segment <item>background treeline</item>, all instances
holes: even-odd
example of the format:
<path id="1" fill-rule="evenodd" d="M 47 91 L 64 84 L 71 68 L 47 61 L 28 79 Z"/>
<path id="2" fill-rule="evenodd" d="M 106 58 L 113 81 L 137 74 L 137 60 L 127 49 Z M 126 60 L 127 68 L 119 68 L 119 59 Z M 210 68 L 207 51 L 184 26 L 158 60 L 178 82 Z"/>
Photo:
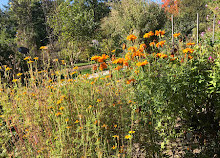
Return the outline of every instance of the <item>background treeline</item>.
<path id="1" fill-rule="evenodd" d="M 111 1 L 105 0 L 66 0 L 10 0 L 9 4 L 5 6 L 4 10 L 0 10 L 0 65 L 14 65 L 14 63 L 20 64 L 23 58 L 22 54 L 17 51 L 19 47 L 27 47 L 31 56 L 41 56 L 40 49 L 41 46 L 48 46 L 51 57 L 54 58 L 65 59 L 70 64 L 74 64 L 78 62 L 87 62 L 92 54 L 106 53 L 112 55 L 112 50 L 116 49 L 116 56 L 121 50 L 116 48 L 121 47 L 122 43 L 125 43 L 124 38 L 130 33 L 134 33 L 140 37 L 139 39 L 147 43 L 143 38 L 144 33 L 161 29 L 166 29 L 168 37 L 171 37 L 171 21 L 170 17 L 173 13 L 175 22 L 175 32 L 180 32 L 182 35 L 182 39 L 193 37 L 195 35 L 196 19 L 196 12 L 200 15 L 200 32 L 202 36 L 207 30 L 210 31 L 212 21 L 214 12 L 218 13 L 217 1 L 207 0 L 162 0 L 162 5 L 151 1 L 139 0 L 115 0 Z"/>

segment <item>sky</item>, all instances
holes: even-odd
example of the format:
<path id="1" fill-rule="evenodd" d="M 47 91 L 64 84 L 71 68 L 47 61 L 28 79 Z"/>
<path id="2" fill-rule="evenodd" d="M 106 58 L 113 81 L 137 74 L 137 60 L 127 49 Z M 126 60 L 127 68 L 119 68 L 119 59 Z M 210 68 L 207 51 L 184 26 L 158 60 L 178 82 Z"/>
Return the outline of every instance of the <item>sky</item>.
<path id="1" fill-rule="evenodd" d="M 3 5 L 7 5 L 8 1 L 9 0 L 0 0 L 0 8 L 3 8 Z"/>

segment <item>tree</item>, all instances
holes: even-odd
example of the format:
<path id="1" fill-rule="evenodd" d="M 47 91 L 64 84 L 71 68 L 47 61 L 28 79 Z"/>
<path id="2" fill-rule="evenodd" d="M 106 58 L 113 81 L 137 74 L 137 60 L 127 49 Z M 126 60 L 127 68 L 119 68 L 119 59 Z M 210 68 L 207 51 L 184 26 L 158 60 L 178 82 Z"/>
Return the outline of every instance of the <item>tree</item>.
<path id="1" fill-rule="evenodd" d="M 178 16 L 179 10 L 179 2 L 180 4 L 179 0 L 162 0 L 162 4 L 163 2 L 162 7 L 163 8 L 165 8 L 165 11 L 176 16 L 177 14 Z"/>
<path id="2" fill-rule="evenodd" d="M 205 24 L 207 20 L 206 21 L 206 17 L 210 12 L 210 11 L 207 7 L 206 9 L 206 4 L 207 4 L 209 0 L 182 0 L 180 4 L 180 11 L 175 23 L 176 23 L 178 27 L 178 31 L 180 31 L 183 35 L 187 36 L 187 35 L 192 33 L 193 28 L 197 27 L 196 26 L 197 13 L 199 13 L 199 21 L 201 26 Z M 201 28 L 200 32 L 204 31 L 202 27 Z"/>
<path id="3" fill-rule="evenodd" d="M 6 10 L 4 12 L 0 10 L 0 66 L 5 65 L 10 65 L 10 59 L 14 54 L 14 50 L 13 48 L 15 35 L 16 33 L 16 26 L 17 26 L 15 21 L 10 17 L 10 13 Z"/>
<path id="4" fill-rule="evenodd" d="M 67 1 L 60 4 L 56 9 L 57 14 L 53 15 L 51 15 L 51 18 L 50 25 L 56 35 L 61 43 L 61 47 L 64 48 L 70 49 L 71 55 L 71 57 L 76 58 L 85 51 L 88 47 L 90 41 L 95 38 L 97 34 L 99 31 L 99 29 L 101 18 L 108 14 L 109 10 L 107 6 L 106 6 L 104 2 L 100 2 L 96 0 L 76 0 L 72 1 Z"/>
<path id="5" fill-rule="evenodd" d="M 48 43 L 46 27 L 45 17 L 41 4 L 42 3 L 38 0 L 28 0 L 24 1 L 18 0 L 10 0 L 10 9 L 11 15 L 16 21 L 18 25 L 17 28 L 17 43 L 18 45 L 27 47 L 35 52 L 41 45 L 44 45 Z"/>
<path id="6" fill-rule="evenodd" d="M 120 40 L 120 38 L 121 38 L 125 39 L 127 35 L 131 33 L 135 33 L 135 35 L 137 35 L 142 38 L 145 33 L 149 31 L 153 31 L 159 29 L 160 29 L 164 26 L 166 19 L 166 17 L 163 9 L 157 4 L 152 2 L 148 3 L 146 1 L 142 0 L 120 0 L 122 1 L 118 2 L 111 3 L 111 12 L 108 17 L 104 17 L 102 25 L 102 29 L 106 37 L 110 39 L 111 38 Z"/>

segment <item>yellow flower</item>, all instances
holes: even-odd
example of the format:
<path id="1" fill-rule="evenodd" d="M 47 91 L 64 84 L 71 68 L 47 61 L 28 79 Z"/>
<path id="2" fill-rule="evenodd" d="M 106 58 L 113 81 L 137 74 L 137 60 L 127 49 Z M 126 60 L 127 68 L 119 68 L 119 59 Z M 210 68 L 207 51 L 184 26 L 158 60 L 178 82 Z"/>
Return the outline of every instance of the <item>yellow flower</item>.
<path id="1" fill-rule="evenodd" d="M 75 124 L 79 123 L 79 120 L 77 120 L 73 123 L 77 123 Z"/>
<path id="2" fill-rule="evenodd" d="M 72 127 L 70 126 L 65 127 L 68 129 Z"/>
<path id="3" fill-rule="evenodd" d="M 112 149 L 115 150 L 117 147 L 118 146 L 113 145 Z"/>
<path id="4" fill-rule="evenodd" d="M 68 118 L 64 120 L 67 122 L 70 120 Z"/>
<path id="5" fill-rule="evenodd" d="M 78 66 L 77 66 L 72 69 L 76 70 L 78 69 Z"/>
<path id="6" fill-rule="evenodd" d="M 66 64 L 65 61 L 66 60 L 61 60 L 62 64 Z"/>
<path id="7" fill-rule="evenodd" d="M 33 63 L 35 61 L 30 60 L 26 63 L 30 64 L 28 63 Z"/>
<path id="8" fill-rule="evenodd" d="M 37 60 L 40 59 L 38 58 L 40 57 L 36 57 L 32 59 Z"/>
<path id="9" fill-rule="evenodd" d="M 117 50 L 113 50 L 111 52 L 113 53 Z"/>
<path id="10" fill-rule="evenodd" d="M 57 104 L 60 104 L 62 101 L 62 99 L 61 99 L 57 101 Z"/>
<path id="11" fill-rule="evenodd" d="M 70 74 L 72 75 L 77 73 L 77 71 L 76 71 L 75 71 Z"/>
<path id="12" fill-rule="evenodd" d="M 135 39 L 136 41 L 137 37 L 135 35 L 131 34 L 132 35 L 127 36 L 127 40 L 134 42 Z"/>
<path id="13" fill-rule="evenodd" d="M 52 109 L 54 107 L 50 106 L 49 105 L 48 109 Z"/>
<path id="14" fill-rule="evenodd" d="M 133 130 L 129 131 L 129 134 L 131 134 L 135 133 L 135 131 L 131 131 Z"/>
<path id="15" fill-rule="evenodd" d="M 18 79 L 13 79 L 12 82 L 14 82 L 14 83 L 18 81 Z"/>
<path id="16" fill-rule="evenodd" d="M 101 99 L 97 99 L 97 102 L 101 102 L 102 100 Z"/>
<path id="17" fill-rule="evenodd" d="M 127 135 L 126 134 L 125 139 L 129 139 L 133 136 L 130 135 Z"/>
<path id="18" fill-rule="evenodd" d="M 117 128 L 117 125 L 115 123 L 114 128 Z"/>
<path id="19" fill-rule="evenodd" d="M 5 71 L 6 70 L 7 71 L 12 69 L 13 68 L 6 67 Z"/>
<path id="20" fill-rule="evenodd" d="M 55 59 L 52 61 L 57 62 L 58 62 L 58 59 Z"/>
<path id="21" fill-rule="evenodd" d="M 22 75 L 22 73 L 18 73 L 17 75 L 18 77 Z"/>
<path id="22" fill-rule="evenodd" d="M 31 58 L 30 56 L 26 57 L 25 56 L 24 60 L 27 60 Z"/>
<path id="23" fill-rule="evenodd" d="M 61 106 L 59 109 L 59 110 L 63 110 L 65 108 Z"/>
<path id="24" fill-rule="evenodd" d="M 46 46 L 41 46 L 40 49 L 43 50 L 47 50 L 49 48 Z"/>
<path id="25" fill-rule="evenodd" d="M 119 138 L 119 136 L 117 135 L 115 135 L 111 137 L 115 138 Z"/>
<path id="26" fill-rule="evenodd" d="M 123 43 L 122 49 L 124 49 L 122 50 L 126 49 L 126 44 Z"/>

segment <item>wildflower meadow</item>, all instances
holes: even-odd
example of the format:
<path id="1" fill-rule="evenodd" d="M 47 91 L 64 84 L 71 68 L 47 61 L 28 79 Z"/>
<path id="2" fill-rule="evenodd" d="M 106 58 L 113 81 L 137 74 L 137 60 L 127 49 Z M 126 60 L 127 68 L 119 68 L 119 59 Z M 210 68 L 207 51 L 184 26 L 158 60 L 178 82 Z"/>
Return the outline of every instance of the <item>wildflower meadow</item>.
<path id="1" fill-rule="evenodd" d="M 207 20 L 206 24 L 214 26 L 211 31 L 201 27 L 204 31 L 199 39 L 195 35 L 195 26 L 187 30 L 182 16 L 188 14 L 183 5 L 178 8 L 179 4 L 188 4 L 187 0 L 181 2 L 177 1 L 169 6 L 166 0 L 162 6 L 154 2 L 124 0 L 110 3 L 97 2 L 97 6 L 89 4 L 96 2 L 78 1 L 29 1 L 10 1 L 8 12 L 12 19 L 16 17 L 18 20 L 14 23 L 6 18 L 5 21 L 11 25 L 0 32 L 0 52 L 0 157 L 25 158 L 50 158 L 149 158 L 179 158 L 183 157 L 190 158 L 220 158 L 220 25 Z M 215 18 L 219 20 L 219 14 L 215 6 L 220 4 L 216 1 L 210 1 L 205 8 L 210 7 L 209 15 L 212 9 Z M 175 16 L 177 25 L 182 26 L 175 30 L 168 29 L 171 14 Z M 13 43 L 17 43 L 16 47 L 26 45 L 25 52 L 18 51 L 11 45 L 6 45 L 12 41 L 13 36 Z M 12 37 L 7 32 L 13 32 L 13 27 L 17 29 Z M 31 18 L 22 18 L 18 15 L 26 16 Z M 101 30 L 103 34 L 94 34 Z M 111 7 L 104 8 L 109 3 Z M 149 18 L 144 22 L 143 17 Z M 92 7 L 99 6 L 99 10 Z M 16 53 L 8 55 L 10 51 Z M 20 9 L 27 5 L 25 10 Z M 89 41 L 96 37 L 97 40 Z M 38 15 L 34 12 L 38 10 Z M 43 19 L 47 22 L 39 21 Z M 9 38 L 3 42 L 1 40 Z"/>
<path id="2" fill-rule="evenodd" d="M 2 112 L 1 117 L 1 129 L 2 133 L 1 142 L 5 154 L 12 157 L 85 157 L 167 157 L 171 154 L 182 155 L 193 155 L 196 149 L 201 156 L 207 152 L 219 152 L 219 118 L 220 110 L 219 106 L 220 78 L 219 46 L 211 48 L 198 45 L 192 42 L 187 43 L 183 42 L 178 43 L 181 47 L 174 53 L 169 52 L 170 48 L 169 42 L 163 39 L 165 35 L 165 31 L 148 32 L 144 35 L 144 39 L 155 35 L 159 37 L 159 41 L 147 44 L 136 42 L 137 37 L 132 34 L 127 37 L 128 43 L 123 45 L 122 57 L 111 58 L 105 54 L 92 56 L 90 61 L 95 61 L 92 74 L 80 74 L 77 67 L 67 68 L 64 60 L 52 59 L 56 68 L 50 69 L 47 62 L 43 63 L 45 67 L 39 72 L 38 67 L 39 58 L 29 56 L 24 58 L 28 65 L 28 71 L 24 73 L 17 73 L 10 79 L 11 68 L 6 65 L 0 68 L 4 71 L 4 76 L 1 80 L 0 88 Z M 177 151 L 177 144 L 173 146 L 178 138 L 180 147 Z M 146 51 L 147 46 L 151 48 L 153 53 Z M 180 34 L 173 34 L 177 40 Z M 99 76 L 91 76 L 97 72 Z M 102 76 L 103 71 L 109 72 Z"/>

